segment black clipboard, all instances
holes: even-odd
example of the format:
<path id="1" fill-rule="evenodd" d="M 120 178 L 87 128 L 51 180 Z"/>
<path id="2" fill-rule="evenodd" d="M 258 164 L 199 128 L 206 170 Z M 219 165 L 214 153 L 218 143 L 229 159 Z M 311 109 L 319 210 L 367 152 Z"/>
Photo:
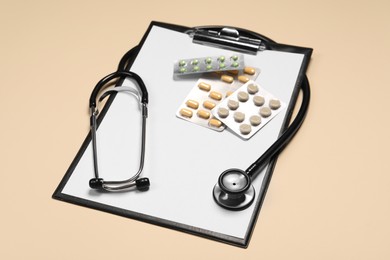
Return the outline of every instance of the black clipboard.
<path id="1" fill-rule="evenodd" d="M 263 178 L 253 209 L 245 235 L 241 237 L 237 237 L 233 235 L 228 235 L 221 232 L 217 232 L 202 228 L 150 215 L 127 209 L 89 200 L 79 196 L 70 195 L 64 192 L 64 188 L 67 184 L 88 147 L 91 140 L 90 134 L 88 134 L 81 147 L 63 178 L 53 194 L 53 198 L 75 204 L 138 220 L 156 225 L 165 227 L 185 232 L 241 247 L 247 247 L 262 205 L 267 189 L 269 185 L 277 158 L 274 158 L 269 164 Z M 273 51 L 294 53 L 303 55 L 302 65 L 301 66 L 282 125 L 281 132 L 288 126 L 299 92 L 299 87 L 303 80 L 308 66 L 313 49 L 309 48 L 299 47 L 281 44 L 277 44 L 268 38 L 243 29 L 238 29 L 241 37 L 245 40 L 255 36 L 260 37 L 262 43 L 266 42 L 266 48 Z M 128 58 L 127 69 L 132 69 L 133 64 L 143 47 L 153 27 L 159 27 L 181 33 L 188 33 L 193 28 L 153 21 L 146 32 L 137 48 L 134 56 Z M 101 124 L 115 99 L 115 96 L 111 96 L 98 119 L 98 124 Z M 213 31 L 217 31 L 224 27 L 214 26 L 212 27 L 203 27 Z M 250 48 L 242 52 L 246 53 L 251 53 Z M 122 85 L 124 81 L 117 82 L 117 85 Z M 153 179 L 151 188 L 153 190 Z M 211 194 L 209 199 L 212 201 Z M 200 40 L 204 39 L 200 36 Z"/>

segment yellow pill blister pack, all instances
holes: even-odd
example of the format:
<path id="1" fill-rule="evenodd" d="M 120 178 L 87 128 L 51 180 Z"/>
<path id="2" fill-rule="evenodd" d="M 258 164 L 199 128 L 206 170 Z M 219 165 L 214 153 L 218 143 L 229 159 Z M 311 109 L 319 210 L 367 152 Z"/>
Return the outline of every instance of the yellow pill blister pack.
<path id="1" fill-rule="evenodd" d="M 220 121 L 235 133 L 243 139 L 248 140 L 258 131 L 276 116 L 279 112 L 285 108 L 286 104 L 275 97 L 264 89 L 260 87 L 260 85 L 254 81 L 250 80 L 238 89 L 230 96 L 221 102 L 213 109 L 212 114 Z"/>
<path id="2" fill-rule="evenodd" d="M 214 73 L 214 75 L 206 78 L 201 78 L 199 79 L 177 111 L 176 116 L 180 118 L 205 127 L 218 131 L 222 131 L 225 129 L 225 125 L 218 119 L 214 117 L 211 111 L 228 96 L 232 94 L 246 82 L 250 80 L 255 80 L 260 72 L 259 68 L 246 67 L 241 71 L 233 71 L 226 73 Z"/>

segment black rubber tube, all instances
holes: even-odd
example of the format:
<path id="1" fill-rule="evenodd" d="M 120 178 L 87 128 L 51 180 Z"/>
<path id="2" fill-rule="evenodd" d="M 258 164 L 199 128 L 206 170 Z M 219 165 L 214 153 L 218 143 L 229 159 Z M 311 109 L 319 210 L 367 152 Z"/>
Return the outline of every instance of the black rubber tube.
<path id="1" fill-rule="evenodd" d="M 289 126 L 277 140 L 256 160 L 251 166 L 247 168 L 246 172 L 251 178 L 257 173 L 262 170 L 269 161 L 276 155 L 280 153 L 289 142 L 290 142 L 301 126 L 306 116 L 308 109 L 310 101 L 310 87 L 309 82 L 306 76 L 305 76 L 302 83 L 300 88 L 303 94 L 302 98 L 302 102 L 298 113 L 291 124 Z"/>
<path id="2" fill-rule="evenodd" d="M 116 71 L 106 76 L 99 81 L 96 85 L 91 94 L 89 102 L 89 106 L 92 107 L 96 107 L 96 100 L 97 96 L 100 91 L 107 83 L 116 78 L 129 77 L 135 80 L 137 83 L 141 91 L 142 95 L 141 102 L 147 104 L 148 102 L 148 93 L 146 87 L 144 83 L 139 75 L 133 72 L 127 71 Z"/>

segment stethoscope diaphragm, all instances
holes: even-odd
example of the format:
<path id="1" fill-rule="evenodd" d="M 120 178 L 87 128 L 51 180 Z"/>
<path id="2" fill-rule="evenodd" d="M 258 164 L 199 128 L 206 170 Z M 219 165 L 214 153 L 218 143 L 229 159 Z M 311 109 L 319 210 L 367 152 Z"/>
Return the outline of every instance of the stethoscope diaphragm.
<path id="1" fill-rule="evenodd" d="M 232 210 L 241 210 L 246 208 L 250 206 L 254 200 L 255 196 L 255 190 L 251 182 L 250 176 L 245 172 L 239 169 L 234 169 L 225 170 L 220 176 L 217 183 L 214 187 L 213 192 L 213 197 L 217 204 L 227 209 Z"/>

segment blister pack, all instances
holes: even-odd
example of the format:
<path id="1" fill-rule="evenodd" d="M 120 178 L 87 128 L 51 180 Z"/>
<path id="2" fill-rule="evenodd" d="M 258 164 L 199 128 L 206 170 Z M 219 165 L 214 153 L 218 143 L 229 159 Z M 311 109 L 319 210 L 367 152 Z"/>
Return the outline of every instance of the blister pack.
<path id="1" fill-rule="evenodd" d="M 222 55 L 213 57 L 213 56 L 197 58 L 187 59 L 181 59 L 174 62 L 174 77 L 195 74 L 203 73 L 207 73 L 217 71 L 242 70 L 245 65 L 244 60 L 244 56 L 241 54 L 233 54 L 229 56 Z"/>
<path id="2" fill-rule="evenodd" d="M 214 117 L 211 112 L 217 105 L 239 88 L 246 82 L 250 80 L 255 80 L 260 73 L 260 69 L 250 67 L 246 67 L 241 71 L 234 71 L 213 73 L 207 78 L 203 78 L 199 79 L 179 108 L 176 113 L 177 117 L 178 117 L 191 122 L 217 131 L 221 131 L 225 129 L 225 125 L 219 120 Z"/>
<path id="3" fill-rule="evenodd" d="M 216 106 L 212 112 L 213 115 L 235 133 L 243 139 L 248 140 L 258 131 L 270 121 L 286 106 L 285 103 L 276 98 L 254 81 L 250 80 L 238 89 L 231 95 Z"/>

